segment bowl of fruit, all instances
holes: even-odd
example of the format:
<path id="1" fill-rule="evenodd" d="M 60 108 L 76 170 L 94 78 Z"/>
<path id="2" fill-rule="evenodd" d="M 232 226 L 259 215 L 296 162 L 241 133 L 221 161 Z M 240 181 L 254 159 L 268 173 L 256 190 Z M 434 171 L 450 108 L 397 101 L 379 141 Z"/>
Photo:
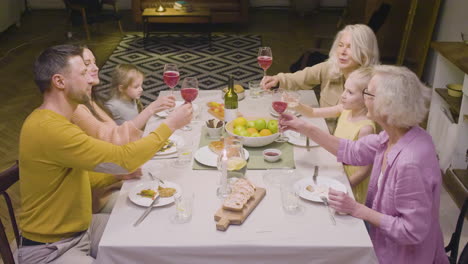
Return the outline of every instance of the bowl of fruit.
<path id="1" fill-rule="evenodd" d="M 225 127 L 226 131 L 232 136 L 237 136 L 243 138 L 243 146 L 254 147 L 260 147 L 265 146 L 271 143 L 279 136 L 278 129 L 278 122 L 276 119 L 261 117 L 239 117 L 227 123 Z"/>

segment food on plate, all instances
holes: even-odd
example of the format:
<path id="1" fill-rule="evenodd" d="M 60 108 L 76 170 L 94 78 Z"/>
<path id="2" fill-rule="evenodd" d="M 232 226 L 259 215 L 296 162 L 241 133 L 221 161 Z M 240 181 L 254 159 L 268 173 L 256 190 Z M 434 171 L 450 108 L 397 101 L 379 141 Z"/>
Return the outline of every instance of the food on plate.
<path id="1" fill-rule="evenodd" d="M 223 103 L 213 102 L 208 102 L 207 105 L 209 107 L 209 111 L 213 114 L 216 116 L 214 117 L 224 118 L 224 105 Z"/>
<path id="2" fill-rule="evenodd" d="M 150 189 L 146 189 L 142 190 L 138 193 L 136 194 L 141 196 L 142 196 L 142 197 L 154 199 L 156 196 L 158 192 L 154 190 Z"/>
<path id="3" fill-rule="evenodd" d="M 245 90 L 241 85 L 237 84 L 234 85 L 234 90 L 237 94 L 240 93 L 244 92 Z M 223 90 L 224 93 L 226 93 L 228 89 L 226 86 Z"/>
<path id="4" fill-rule="evenodd" d="M 312 185 L 307 185 L 306 188 L 306 190 L 310 192 L 314 192 L 315 190 Z"/>
<path id="5" fill-rule="evenodd" d="M 311 185 L 307 185 L 305 189 L 310 192 L 316 193 L 316 195 L 323 195 L 328 196 L 328 191 L 329 187 L 325 185 L 320 185 L 315 187 L 315 188 Z"/>
<path id="6" fill-rule="evenodd" d="M 241 211 L 254 194 L 256 189 L 254 185 L 248 180 L 244 178 L 241 178 L 234 183 L 231 188 L 231 194 L 224 200 L 223 205 L 223 209 L 234 211 Z"/>
<path id="7" fill-rule="evenodd" d="M 159 186 L 158 189 L 160 196 L 164 198 L 165 197 L 169 197 L 173 196 L 176 192 L 176 189 L 174 188 L 166 188 Z"/>
<path id="8" fill-rule="evenodd" d="M 174 142 L 169 139 L 167 141 L 166 139 L 165 145 L 158 151 L 160 152 L 164 152 L 169 149 L 174 145 Z"/>
<path id="9" fill-rule="evenodd" d="M 214 141 L 210 142 L 208 146 L 210 150 L 219 155 L 224 147 L 224 141 L 222 140 L 217 140 L 219 141 Z"/>

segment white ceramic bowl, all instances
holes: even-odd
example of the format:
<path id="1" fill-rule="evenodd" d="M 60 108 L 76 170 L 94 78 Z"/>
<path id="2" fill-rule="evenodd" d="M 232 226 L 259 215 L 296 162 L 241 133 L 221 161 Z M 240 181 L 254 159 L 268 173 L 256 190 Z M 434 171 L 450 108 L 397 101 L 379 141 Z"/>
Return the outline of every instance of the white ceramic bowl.
<path id="1" fill-rule="evenodd" d="M 278 161 L 281 157 L 282 153 L 279 149 L 267 149 L 263 151 L 263 156 L 266 161 L 270 162 L 274 162 Z M 274 153 L 277 155 L 268 155 L 268 153 Z"/>
<path id="2" fill-rule="evenodd" d="M 235 136 L 241 138 L 244 146 L 253 147 L 260 147 L 265 146 L 273 142 L 279 135 L 279 133 L 276 133 L 268 136 L 254 137 L 245 137 L 234 134 L 233 129 L 234 131 L 233 122 L 234 121 L 231 121 L 226 124 L 225 128 L 228 133 L 232 136 Z M 248 121 L 252 121 L 257 119 L 262 118 L 268 123 L 268 121 L 273 119 L 275 118 L 255 117 L 245 117 Z"/>

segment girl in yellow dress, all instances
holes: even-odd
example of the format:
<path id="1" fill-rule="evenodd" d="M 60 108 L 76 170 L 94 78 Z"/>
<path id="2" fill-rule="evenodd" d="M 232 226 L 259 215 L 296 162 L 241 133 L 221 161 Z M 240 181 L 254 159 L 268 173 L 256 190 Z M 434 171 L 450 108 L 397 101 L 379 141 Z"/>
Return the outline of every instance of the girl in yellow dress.
<path id="1" fill-rule="evenodd" d="M 296 110 L 306 116 L 311 117 L 321 117 L 326 118 L 335 117 L 339 117 L 336 129 L 334 135 L 341 138 L 352 140 L 356 140 L 367 135 L 376 133 L 376 126 L 374 122 L 368 119 L 367 114 L 367 109 L 364 103 L 363 94 L 370 80 L 372 71 L 370 68 L 360 68 L 349 75 L 344 85 L 344 89 L 339 104 L 335 106 L 320 108 L 314 108 L 300 103 Z M 353 190 L 356 201 L 361 203 L 365 203 L 371 166 L 352 166 L 344 164 L 344 168 Z"/>

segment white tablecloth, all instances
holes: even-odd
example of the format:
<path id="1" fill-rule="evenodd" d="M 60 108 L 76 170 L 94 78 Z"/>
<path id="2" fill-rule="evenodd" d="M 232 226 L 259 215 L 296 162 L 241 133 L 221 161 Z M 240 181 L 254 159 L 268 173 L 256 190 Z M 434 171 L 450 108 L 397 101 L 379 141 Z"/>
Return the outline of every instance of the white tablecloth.
<path id="1" fill-rule="evenodd" d="M 226 232 L 216 231 L 214 213 L 221 207 L 221 200 L 216 197 L 216 190 L 219 180 L 219 172 L 212 170 L 193 171 L 191 166 L 181 169 L 176 169 L 170 165 L 171 160 L 151 160 L 144 165 L 143 169 L 157 171 L 161 178 L 180 184 L 183 190 L 195 192 L 195 197 L 192 221 L 185 224 L 171 224 L 170 217 L 176 212 L 173 204 L 163 207 L 155 208 L 139 226 L 133 228 L 133 224 L 145 209 L 132 203 L 128 198 L 128 190 L 143 180 L 149 180 L 149 176 L 145 174 L 141 180 L 125 181 L 100 243 L 97 263 L 192 263 L 208 264 L 216 263 L 377 263 L 372 245 L 363 221 L 344 215 L 336 215 L 336 226 L 332 225 L 324 204 L 303 200 L 299 201 L 305 210 L 299 215 L 287 215 L 281 207 L 280 192 L 278 188 L 266 185 L 263 181 L 264 170 L 248 170 L 246 175 L 256 186 L 267 188 L 267 194 L 242 225 L 236 226 L 231 225 Z M 297 168 L 296 172 L 302 177 L 311 177 L 314 165 L 320 165 L 320 176 L 328 176 L 341 182 L 351 190 L 341 164 L 337 162 L 335 157 L 319 147 L 313 147 L 309 153 L 304 148 L 296 147 L 294 153 Z M 198 142 L 202 125 L 205 120 L 212 118 L 207 112 L 206 102 L 213 101 L 222 102 L 220 91 L 200 91 L 200 96 L 194 103 L 201 105 L 200 117 L 192 123 L 194 130 L 187 132 L 177 130 L 176 134 Z M 268 116 L 271 98 L 252 99 L 247 95 L 246 99 L 239 102 L 239 109 L 246 116 Z M 302 91 L 301 101 L 317 106 L 317 101 L 312 91 Z M 146 134 L 157 126 L 161 120 L 154 117 L 147 125 Z M 328 130 L 323 119 L 308 119 L 324 130 Z"/>

